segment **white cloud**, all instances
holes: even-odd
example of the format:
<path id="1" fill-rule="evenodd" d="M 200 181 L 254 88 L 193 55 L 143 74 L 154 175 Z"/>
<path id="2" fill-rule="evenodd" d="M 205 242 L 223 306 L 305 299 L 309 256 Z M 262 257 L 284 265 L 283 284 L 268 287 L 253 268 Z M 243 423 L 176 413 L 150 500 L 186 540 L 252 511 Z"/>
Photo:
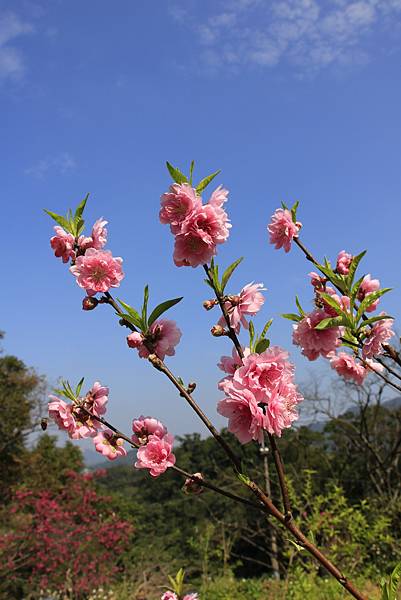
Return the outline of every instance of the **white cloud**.
<path id="1" fill-rule="evenodd" d="M 62 175 L 67 174 L 74 170 L 77 165 L 75 160 L 69 153 L 65 152 L 55 157 L 47 157 L 38 161 L 24 171 L 25 175 L 31 176 L 37 179 L 44 179 L 49 172 L 55 172 Z"/>
<path id="2" fill-rule="evenodd" d="M 218 0 L 213 5 L 213 14 L 208 13 L 203 20 L 193 12 L 186 12 L 185 25 L 196 31 L 200 45 L 208 49 L 201 52 L 204 62 L 214 70 L 234 65 L 272 67 L 284 62 L 291 65 L 300 71 L 306 71 L 310 74 L 329 66 L 360 64 L 368 61 L 374 44 L 374 35 L 401 26 L 401 0 Z"/>
<path id="3" fill-rule="evenodd" d="M 21 36 L 33 32 L 33 26 L 29 23 L 22 20 L 13 12 L 4 12 L 0 14 L 0 79 L 4 79 L 9 77 L 13 78 L 17 78 L 21 76 L 24 70 L 24 64 L 23 57 L 19 50 L 14 45 L 15 40 Z"/>

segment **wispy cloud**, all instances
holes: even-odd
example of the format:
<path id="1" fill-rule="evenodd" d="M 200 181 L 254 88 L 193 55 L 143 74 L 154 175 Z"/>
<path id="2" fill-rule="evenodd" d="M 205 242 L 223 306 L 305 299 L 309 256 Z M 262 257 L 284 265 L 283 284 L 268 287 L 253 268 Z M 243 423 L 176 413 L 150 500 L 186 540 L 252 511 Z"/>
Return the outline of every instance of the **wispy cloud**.
<path id="1" fill-rule="evenodd" d="M 196 32 L 202 59 L 211 69 L 230 68 L 235 70 L 245 66 L 255 66 L 271 68 L 281 63 L 289 64 L 301 72 L 313 73 L 326 67 L 368 62 L 371 57 L 374 35 L 401 27 L 401 0 L 221 0 L 212 4 L 213 10 L 202 21 L 199 14 L 185 12 L 179 20 Z M 180 14 L 180 5 L 175 2 L 175 13 Z"/>
<path id="2" fill-rule="evenodd" d="M 15 46 L 15 41 L 23 35 L 33 32 L 34 29 L 32 24 L 23 20 L 13 12 L 0 12 L 0 79 L 13 78 L 21 77 L 24 70 L 24 61 L 22 53 Z"/>
<path id="3" fill-rule="evenodd" d="M 77 165 L 75 160 L 69 153 L 65 152 L 55 157 L 47 157 L 38 161 L 24 171 L 25 175 L 31 176 L 37 179 L 44 179 L 49 172 L 55 172 L 62 175 L 67 174 L 74 170 Z"/>

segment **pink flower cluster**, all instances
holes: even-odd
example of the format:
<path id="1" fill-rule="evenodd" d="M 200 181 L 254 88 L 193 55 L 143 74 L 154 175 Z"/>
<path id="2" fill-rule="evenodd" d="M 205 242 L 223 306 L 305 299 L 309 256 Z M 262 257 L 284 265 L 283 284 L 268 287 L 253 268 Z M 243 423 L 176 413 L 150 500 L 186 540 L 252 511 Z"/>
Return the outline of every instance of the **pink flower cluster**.
<path id="1" fill-rule="evenodd" d="M 69 268 L 72 273 L 76 278 L 77 283 L 81 288 L 85 289 L 88 296 L 92 296 L 98 293 L 105 293 L 111 288 L 119 286 L 124 276 L 122 269 L 122 258 L 118 257 L 113 257 L 111 251 L 97 250 L 93 248 L 89 248 L 83 256 L 78 256 L 74 265 Z"/>
<path id="2" fill-rule="evenodd" d="M 292 422 L 298 418 L 296 407 L 302 399 L 293 380 L 294 376 L 294 367 L 288 360 L 288 353 L 279 347 L 272 347 L 260 354 L 253 353 L 246 355 L 239 365 L 235 364 L 234 371 L 231 363 L 227 362 L 227 357 L 222 357 L 220 365 L 229 368 L 229 375 L 219 383 L 219 388 L 224 392 L 225 396 L 218 404 L 218 412 L 229 419 L 228 428 L 243 444 L 253 440 L 262 441 L 264 431 L 280 436 L 283 429 L 291 426 Z"/>
<path id="3" fill-rule="evenodd" d="M 364 359 L 371 359 L 383 353 L 384 351 L 383 345 L 396 334 L 392 331 L 393 319 L 383 319 L 376 322 L 372 327 L 368 335 L 363 342 L 362 351 L 362 355 Z M 383 311 L 380 315 L 386 315 Z"/>
<path id="4" fill-rule="evenodd" d="M 133 422 L 133 433 L 132 440 L 139 445 L 135 467 L 139 469 L 149 469 L 151 477 L 156 477 L 165 472 L 167 468 L 171 467 L 175 464 L 176 458 L 172 452 L 174 437 L 168 433 L 166 427 L 159 421 L 155 418 L 141 416 Z"/>
<path id="5" fill-rule="evenodd" d="M 182 335 L 181 331 L 177 326 L 175 322 L 167 319 L 159 319 L 153 323 L 146 334 L 135 332 L 131 333 L 127 338 L 127 342 L 129 347 L 138 349 L 138 353 L 141 358 L 147 358 L 151 353 L 145 343 L 147 343 L 152 348 L 154 353 L 163 361 L 166 356 L 173 356 L 175 353 L 175 347 L 179 342 Z"/>
<path id="6" fill-rule="evenodd" d="M 262 283 L 253 283 L 253 282 L 246 285 L 240 292 L 238 296 L 230 296 L 228 300 L 224 304 L 230 318 L 231 326 L 237 334 L 240 330 L 241 323 L 244 328 L 248 329 L 249 326 L 245 316 L 254 316 L 260 309 L 264 303 L 264 297 L 261 291 L 265 289 Z M 223 316 L 218 320 L 218 325 L 224 327 L 226 323 Z"/>
<path id="7" fill-rule="evenodd" d="M 94 223 L 91 235 L 87 237 L 82 235 L 76 238 L 59 226 L 54 227 L 56 235 L 51 238 L 50 243 L 55 253 L 56 257 L 60 257 L 64 263 L 72 261 L 70 271 L 76 278 L 77 283 L 81 288 L 85 289 L 88 296 L 93 296 L 97 293 L 104 293 L 113 287 L 118 287 L 124 276 L 122 269 L 122 257 L 113 257 L 111 252 L 103 249 L 107 242 L 107 236 L 106 221 L 101 218 Z"/>
<path id="8" fill-rule="evenodd" d="M 334 351 L 336 347 L 340 345 L 341 328 L 337 326 L 322 330 L 315 329 L 316 325 L 325 319 L 334 316 L 323 310 L 317 309 L 305 315 L 303 319 L 294 325 L 293 340 L 294 344 L 300 346 L 302 354 L 312 361 L 316 360 L 320 356 L 327 357 Z"/>
<path id="9" fill-rule="evenodd" d="M 104 427 L 102 423 L 94 417 L 102 417 L 106 412 L 106 405 L 108 401 L 108 395 L 109 391 L 107 387 L 102 386 L 99 382 L 95 382 L 84 398 L 80 398 L 78 403 L 71 403 L 52 395 L 48 397 L 52 400 L 48 405 L 49 417 L 53 419 L 61 430 L 65 430 L 71 439 L 93 438 L 96 450 L 111 460 L 126 455 L 126 451 L 122 446 L 123 440 L 117 436 L 109 429 Z"/>
<path id="10" fill-rule="evenodd" d="M 361 386 L 367 374 L 367 371 L 364 366 L 356 361 L 354 356 L 344 352 L 340 352 L 337 354 L 333 353 L 330 357 L 330 363 L 332 368 L 341 376 L 345 379 L 355 381 L 353 382 Z"/>
<path id="11" fill-rule="evenodd" d="M 291 247 L 293 238 L 297 236 L 302 226 L 302 224 L 298 222 L 294 223 L 291 212 L 287 209 L 278 208 L 271 217 L 271 221 L 267 228 L 269 233 L 270 243 L 274 245 L 276 249 L 284 248 L 285 252 L 288 253 Z"/>
<path id="12" fill-rule="evenodd" d="M 220 186 L 213 192 L 207 204 L 203 204 L 201 197 L 197 195 L 196 190 L 188 184 L 175 184 L 171 185 L 169 191 L 162 195 L 161 200 L 160 219 L 161 223 L 170 225 L 171 231 L 175 237 L 174 260 L 176 266 L 187 266 L 196 267 L 203 264 L 207 264 L 216 253 L 216 247 L 228 238 L 231 225 L 223 206 L 227 199 L 228 191 Z"/>

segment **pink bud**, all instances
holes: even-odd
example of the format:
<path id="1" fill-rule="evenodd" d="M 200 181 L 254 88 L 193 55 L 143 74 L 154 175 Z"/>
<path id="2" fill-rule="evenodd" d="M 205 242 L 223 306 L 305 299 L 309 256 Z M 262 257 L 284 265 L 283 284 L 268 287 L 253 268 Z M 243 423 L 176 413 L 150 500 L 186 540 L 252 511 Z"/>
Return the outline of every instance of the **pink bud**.
<path id="1" fill-rule="evenodd" d="M 82 304 L 82 309 L 86 311 L 92 310 L 95 309 L 99 302 L 98 302 L 97 298 L 88 296 L 83 299 Z"/>

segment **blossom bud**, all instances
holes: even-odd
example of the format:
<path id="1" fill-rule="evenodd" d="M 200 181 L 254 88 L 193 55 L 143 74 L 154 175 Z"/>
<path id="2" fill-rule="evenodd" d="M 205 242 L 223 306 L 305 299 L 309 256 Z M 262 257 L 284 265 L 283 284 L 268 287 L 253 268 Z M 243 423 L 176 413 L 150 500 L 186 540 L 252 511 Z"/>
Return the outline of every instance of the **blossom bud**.
<path id="1" fill-rule="evenodd" d="M 186 479 L 183 488 L 182 488 L 185 494 L 193 494 L 198 495 L 204 491 L 204 489 L 201 483 L 203 480 L 203 474 L 199 473 L 194 473 L 192 477 Z"/>
<path id="2" fill-rule="evenodd" d="M 196 383 L 194 382 L 190 382 L 187 387 L 187 392 L 191 395 L 196 388 Z"/>
<path id="3" fill-rule="evenodd" d="M 47 418 L 42 418 L 40 423 L 41 427 L 41 428 L 44 432 L 46 430 L 48 425 L 48 421 Z"/>
<path id="4" fill-rule="evenodd" d="M 212 309 L 217 303 L 218 302 L 214 299 L 210 299 L 212 300 L 205 300 L 203 303 L 203 307 L 208 311 Z"/>
<path id="5" fill-rule="evenodd" d="M 220 325 L 216 325 L 211 328 L 211 334 L 215 337 L 219 337 L 227 335 L 227 333 L 225 329 L 221 326 Z"/>
<path id="6" fill-rule="evenodd" d="M 88 296 L 87 296 L 83 299 L 82 304 L 82 309 L 87 311 L 95 309 L 99 302 L 97 298 Z"/>

